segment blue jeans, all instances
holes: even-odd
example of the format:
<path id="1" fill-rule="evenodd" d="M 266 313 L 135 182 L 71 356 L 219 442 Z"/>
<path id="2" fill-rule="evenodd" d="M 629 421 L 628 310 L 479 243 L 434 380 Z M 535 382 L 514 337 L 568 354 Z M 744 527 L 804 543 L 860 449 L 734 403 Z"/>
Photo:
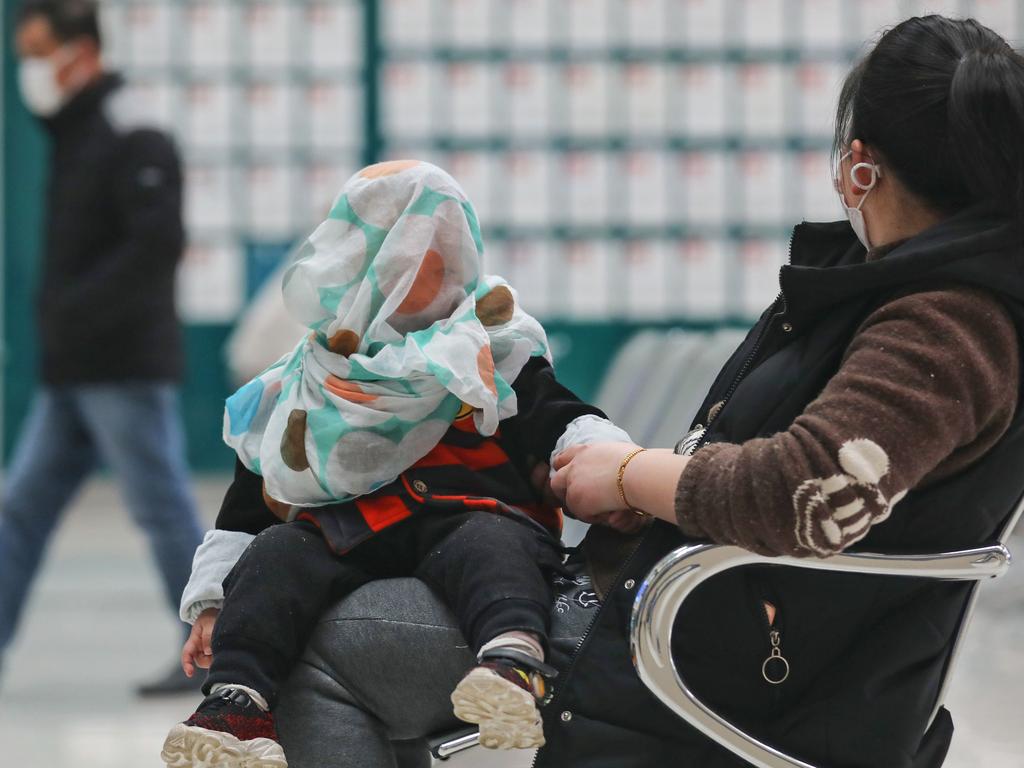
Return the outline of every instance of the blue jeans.
<path id="1" fill-rule="evenodd" d="M 145 532 L 163 582 L 166 599 L 175 612 L 190 574 L 193 555 L 203 536 L 190 490 L 176 387 L 168 383 L 134 382 L 41 389 L 36 395 L 9 467 L 0 508 L 0 654 L 9 645 L 50 536 L 77 489 L 102 460 L 114 472 L 131 515 Z"/>

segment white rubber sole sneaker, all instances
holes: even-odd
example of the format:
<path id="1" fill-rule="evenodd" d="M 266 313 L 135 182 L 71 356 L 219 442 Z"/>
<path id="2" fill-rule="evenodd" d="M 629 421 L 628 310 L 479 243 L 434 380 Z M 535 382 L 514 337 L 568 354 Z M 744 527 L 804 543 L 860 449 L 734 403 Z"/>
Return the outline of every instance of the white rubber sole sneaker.
<path id="1" fill-rule="evenodd" d="M 281 745 L 271 739 L 259 738 L 243 742 L 231 734 L 178 723 L 172 728 L 165 741 L 161 754 L 162 761 L 171 768 L 287 768 L 287 762 Z"/>
<path id="2" fill-rule="evenodd" d="M 480 725 L 480 745 L 492 749 L 527 749 L 543 746 L 545 742 L 542 723 L 533 695 L 489 669 L 475 668 L 462 679 L 451 695 L 454 713 L 462 721 Z"/>

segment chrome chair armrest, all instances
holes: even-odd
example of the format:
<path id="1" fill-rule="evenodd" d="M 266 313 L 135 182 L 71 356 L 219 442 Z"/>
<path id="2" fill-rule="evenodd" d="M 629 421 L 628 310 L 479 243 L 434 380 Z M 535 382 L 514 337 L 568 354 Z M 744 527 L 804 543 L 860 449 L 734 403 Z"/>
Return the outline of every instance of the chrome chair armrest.
<path id="1" fill-rule="evenodd" d="M 642 681 L 663 703 L 697 730 L 758 768 L 815 768 L 759 741 L 712 711 L 695 696 L 679 673 L 671 654 L 672 636 L 675 618 L 683 602 L 700 583 L 721 572 L 746 565 L 783 565 L 813 570 L 875 575 L 922 577 L 942 580 L 977 581 L 1002 575 L 1010 565 L 1010 553 L 1003 545 L 995 545 L 969 550 L 931 555 L 894 556 L 868 553 L 840 554 L 824 559 L 783 557 L 767 558 L 734 546 L 699 544 L 681 547 L 663 558 L 650 572 L 638 591 L 632 615 L 631 646 L 635 666 Z"/>

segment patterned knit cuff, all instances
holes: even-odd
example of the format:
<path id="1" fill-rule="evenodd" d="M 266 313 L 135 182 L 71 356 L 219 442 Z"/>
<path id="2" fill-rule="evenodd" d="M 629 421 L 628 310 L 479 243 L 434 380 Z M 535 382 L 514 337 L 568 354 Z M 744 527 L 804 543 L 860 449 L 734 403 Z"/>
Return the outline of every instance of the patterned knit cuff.
<path id="1" fill-rule="evenodd" d="M 711 532 L 704 530 L 701 523 L 709 514 L 715 517 L 718 511 L 709 507 L 711 503 L 728 504 L 726 499 L 716 499 L 714 489 L 715 472 L 720 472 L 721 464 L 717 468 L 712 465 L 724 454 L 739 452 L 741 446 L 724 443 L 716 443 L 702 447 L 693 454 L 682 473 L 675 493 L 675 514 L 678 525 L 684 534 L 696 538 L 711 538 Z"/>

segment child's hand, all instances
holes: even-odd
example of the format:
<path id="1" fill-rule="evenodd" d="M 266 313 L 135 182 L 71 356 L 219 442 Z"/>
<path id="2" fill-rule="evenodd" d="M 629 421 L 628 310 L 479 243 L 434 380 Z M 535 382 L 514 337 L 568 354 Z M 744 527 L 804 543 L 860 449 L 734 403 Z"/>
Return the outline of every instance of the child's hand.
<path id="1" fill-rule="evenodd" d="M 629 534 L 635 533 L 654 519 L 650 516 L 639 515 L 630 510 L 617 510 L 610 512 L 604 512 L 589 517 L 585 522 L 594 525 L 609 527 L 622 533 Z"/>
<path id="2" fill-rule="evenodd" d="M 535 465 L 531 473 L 531 483 L 545 505 L 552 507 L 561 507 L 563 502 L 554 495 L 551 486 L 550 467 L 546 462 L 541 462 Z"/>
<path id="3" fill-rule="evenodd" d="M 636 532 L 652 521 L 652 517 L 645 515 L 640 515 L 630 510 L 618 510 L 608 514 L 605 524 L 610 527 L 622 533 L 630 534 Z"/>
<path id="4" fill-rule="evenodd" d="M 195 665 L 207 670 L 212 664 L 212 632 L 220 610 L 216 608 L 208 608 L 199 615 L 194 623 L 189 637 L 184 644 L 181 658 L 183 670 L 190 679 L 195 673 Z"/>

